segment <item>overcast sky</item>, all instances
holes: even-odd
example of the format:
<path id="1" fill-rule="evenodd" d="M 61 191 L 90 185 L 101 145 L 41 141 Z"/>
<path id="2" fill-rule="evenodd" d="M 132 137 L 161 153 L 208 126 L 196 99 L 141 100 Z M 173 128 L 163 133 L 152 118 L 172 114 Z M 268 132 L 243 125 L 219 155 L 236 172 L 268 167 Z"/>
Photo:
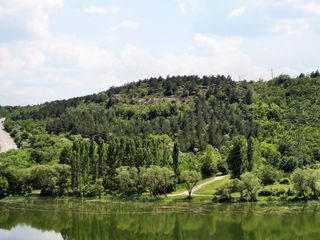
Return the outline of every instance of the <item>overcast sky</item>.
<path id="1" fill-rule="evenodd" d="M 204 75 L 221 74 L 230 75 L 235 79 L 256 80 L 260 78 L 267 80 L 271 77 L 270 69 L 273 68 L 275 75 L 286 73 L 294 76 L 302 72 L 308 73 L 319 67 L 320 39 L 320 0 L 116 0 L 0 0 L 0 105 L 15 105 L 39 103 L 50 100 L 61 99 L 103 91 L 110 87 L 154 76 L 181 75 L 191 74 Z"/>

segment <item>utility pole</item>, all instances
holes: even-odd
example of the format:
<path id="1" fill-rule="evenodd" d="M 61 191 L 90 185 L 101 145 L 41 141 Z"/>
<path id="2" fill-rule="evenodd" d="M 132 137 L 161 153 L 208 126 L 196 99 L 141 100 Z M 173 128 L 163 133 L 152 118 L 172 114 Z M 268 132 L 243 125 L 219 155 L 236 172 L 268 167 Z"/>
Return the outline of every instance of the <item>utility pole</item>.
<path id="1" fill-rule="evenodd" d="M 274 77 L 274 72 L 272 67 L 271 69 L 271 79 L 275 78 Z"/>

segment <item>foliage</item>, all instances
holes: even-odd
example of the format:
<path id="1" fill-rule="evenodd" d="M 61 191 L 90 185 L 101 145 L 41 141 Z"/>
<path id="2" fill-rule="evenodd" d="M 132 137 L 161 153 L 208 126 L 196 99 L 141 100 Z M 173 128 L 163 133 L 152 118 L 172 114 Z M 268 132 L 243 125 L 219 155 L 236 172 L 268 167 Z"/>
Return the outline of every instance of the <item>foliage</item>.
<path id="1" fill-rule="evenodd" d="M 5 197 L 9 189 L 9 184 L 7 179 L 5 178 L 7 177 L 1 176 L 0 177 L 0 198 L 4 197 L 4 195 Z"/>
<path id="2" fill-rule="evenodd" d="M 259 178 L 257 178 L 253 173 L 249 173 L 249 172 L 247 173 L 243 173 L 245 174 L 241 175 L 241 180 L 243 183 L 245 189 L 248 193 L 251 201 L 255 201 L 257 196 L 257 192 L 258 192 L 260 186 L 260 182 Z"/>
<path id="3" fill-rule="evenodd" d="M 221 161 L 221 156 L 218 150 L 213 148 L 211 145 L 207 145 L 206 149 L 200 157 L 201 167 L 201 173 L 203 178 L 207 178 L 212 176 L 217 173 L 218 169 L 217 170 L 217 165 L 218 161 Z"/>
<path id="4" fill-rule="evenodd" d="M 255 199 L 259 180 L 264 185 L 274 184 L 284 174 L 291 178 L 297 193 L 307 198 L 309 194 L 318 199 L 318 172 L 309 168 L 316 169 L 320 159 L 320 107 L 319 103 L 320 81 L 319 72 L 315 71 L 308 76 L 304 74 L 294 79 L 284 74 L 267 82 L 242 81 L 236 82 L 229 77 L 221 76 L 179 76 L 152 78 L 112 88 L 100 93 L 77 98 L 46 103 L 34 106 L 16 107 L 0 107 L 0 114 L 6 118 L 5 127 L 17 144 L 20 149 L 0 154 L 0 176 L 8 180 L 7 196 L 29 193 L 33 190 L 40 190 L 42 195 L 67 195 L 72 192 L 74 196 L 100 196 L 104 191 L 113 192 L 120 192 L 125 195 L 141 194 L 147 189 L 154 196 L 171 191 L 183 171 L 201 172 L 203 177 L 209 177 L 219 172 L 225 173 L 229 171 L 234 179 L 221 190 L 226 198 L 231 198 L 233 193 L 241 194 L 241 198 Z"/>
<path id="5" fill-rule="evenodd" d="M 143 191 L 143 188 L 139 185 L 143 183 L 140 180 L 139 176 L 138 169 L 134 167 L 129 167 L 123 166 L 116 169 L 116 177 L 118 184 L 118 188 L 120 192 L 126 195 L 129 195 L 139 193 L 140 193 L 141 188 Z"/>
<path id="6" fill-rule="evenodd" d="M 264 165 L 255 171 L 257 176 L 258 176 L 260 180 L 262 185 L 269 185 L 274 183 L 278 181 L 281 176 L 281 172 L 275 168 L 269 165 Z"/>
<path id="7" fill-rule="evenodd" d="M 150 195 L 156 196 L 163 192 L 166 196 L 166 193 L 170 186 L 174 185 L 174 172 L 166 167 L 162 167 L 156 166 L 153 165 L 146 169 L 143 175 L 146 185 L 150 192 Z"/>
<path id="8" fill-rule="evenodd" d="M 181 174 L 181 180 L 184 184 L 185 183 L 189 196 L 190 197 L 191 197 L 192 191 L 195 186 L 196 186 L 197 182 L 201 180 L 201 174 L 199 172 L 193 171 L 183 171 Z"/>
<path id="9" fill-rule="evenodd" d="M 232 145 L 227 158 L 227 162 L 233 178 L 239 178 L 242 173 L 246 171 L 248 165 L 247 162 L 247 143 L 246 139 L 242 136 L 237 136 L 239 137 L 234 138 L 232 142 Z"/>

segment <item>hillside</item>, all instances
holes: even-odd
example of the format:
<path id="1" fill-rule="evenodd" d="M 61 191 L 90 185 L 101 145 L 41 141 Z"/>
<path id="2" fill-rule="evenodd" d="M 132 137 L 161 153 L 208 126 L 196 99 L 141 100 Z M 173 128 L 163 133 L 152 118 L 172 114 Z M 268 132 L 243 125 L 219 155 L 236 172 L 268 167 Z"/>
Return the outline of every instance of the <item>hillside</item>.
<path id="1" fill-rule="evenodd" d="M 320 79 L 318 71 L 308 76 L 300 75 L 297 79 L 284 75 L 267 82 L 261 81 L 256 82 L 234 81 L 229 77 L 221 76 L 200 77 L 196 76 L 182 76 L 162 78 L 153 78 L 113 88 L 97 94 L 65 100 L 50 102 L 35 106 L 17 107 L 0 107 L 0 115 L 7 118 L 6 127 L 17 143 L 19 150 L 0 155 L 0 175 L 19 183 L 16 189 L 7 190 L 12 194 L 27 191 L 24 189 L 41 189 L 43 194 L 52 194 L 52 189 L 48 190 L 39 183 L 40 179 L 32 179 L 31 174 L 45 173 L 52 168 L 59 179 L 64 172 L 72 180 L 69 187 L 59 185 L 59 191 L 54 194 L 64 194 L 60 188 L 68 192 L 70 187 L 75 194 L 85 195 L 83 187 L 89 188 L 97 184 L 97 179 L 101 179 L 101 185 L 106 189 L 120 190 L 121 182 L 117 177 L 122 172 L 132 177 L 137 173 L 130 172 L 134 167 L 139 174 L 141 167 L 149 167 L 155 165 L 173 172 L 177 175 L 184 170 L 201 172 L 203 178 L 219 172 L 230 172 L 236 177 L 246 172 L 257 171 L 262 168 L 268 173 L 273 172 L 283 176 L 302 166 L 316 166 L 320 158 L 320 105 L 319 101 Z M 145 190 L 136 188 L 135 194 Z M 166 191 L 158 188 L 154 193 Z M 178 154 L 174 154 L 174 148 L 178 148 Z"/>

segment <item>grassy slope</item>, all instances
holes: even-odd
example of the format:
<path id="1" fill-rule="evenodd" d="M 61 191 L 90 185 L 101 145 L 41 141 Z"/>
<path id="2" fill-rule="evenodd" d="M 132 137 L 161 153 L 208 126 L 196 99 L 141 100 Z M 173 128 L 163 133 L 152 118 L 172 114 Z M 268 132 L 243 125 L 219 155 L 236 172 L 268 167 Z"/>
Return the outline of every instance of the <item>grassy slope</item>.
<path id="1" fill-rule="evenodd" d="M 170 194 L 179 194 L 184 192 L 187 191 L 185 184 L 178 184 L 176 187 L 176 191 L 175 191 Z M 211 180 L 215 178 L 216 177 L 210 177 L 212 178 L 208 178 L 200 180 L 197 184 L 198 185 L 202 184 L 203 183 Z"/>
<path id="2" fill-rule="evenodd" d="M 207 185 L 195 192 L 194 192 L 195 194 L 204 195 L 210 195 L 214 194 L 217 190 L 217 188 L 221 186 L 227 182 L 230 178 L 229 176 L 222 179 L 211 183 Z"/>

